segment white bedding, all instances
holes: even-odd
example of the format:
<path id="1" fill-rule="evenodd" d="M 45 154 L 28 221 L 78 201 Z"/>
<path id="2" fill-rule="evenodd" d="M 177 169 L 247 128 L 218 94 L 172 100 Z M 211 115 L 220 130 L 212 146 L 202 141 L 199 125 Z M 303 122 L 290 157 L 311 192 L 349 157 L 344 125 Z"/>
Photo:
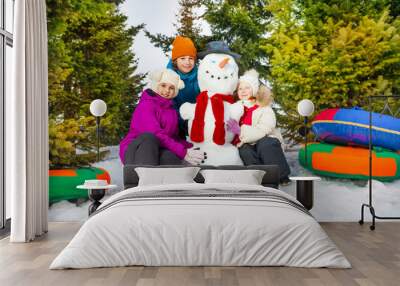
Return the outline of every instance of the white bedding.
<path id="1" fill-rule="evenodd" d="M 136 195 L 141 191 L 185 190 L 200 191 L 207 189 L 217 189 L 221 191 L 260 190 L 282 196 L 296 202 L 291 196 L 275 189 L 251 185 L 213 184 L 182 184 L 176 185 L 138 187 L 123 191 L 111 197 L 100 206 L 98 213 L 88 219 L 65 249 L 61 252 L 51 264 L 50 269 L 104 267 L 135 265 L 156 266 L 192 266 L 196 265 L 233 266 L 283 266 L 349 268 L 350 264 L 313 217 L 293 206 L 277 201 L 259 198 L 211 197 L 153 198 L 149 199 L 127 200 L 113 204 L 114 201 L 130 194 Z"/>

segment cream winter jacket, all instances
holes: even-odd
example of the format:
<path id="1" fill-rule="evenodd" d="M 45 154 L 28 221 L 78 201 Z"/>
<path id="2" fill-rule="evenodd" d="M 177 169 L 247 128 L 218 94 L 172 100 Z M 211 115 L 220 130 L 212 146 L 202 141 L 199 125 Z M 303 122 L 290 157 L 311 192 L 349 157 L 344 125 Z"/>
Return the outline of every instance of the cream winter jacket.
<path id="1" fill-rule="evenodd" d="M 260 107 L 253 111 L 252 116 L 252 125 L 247 125 L 243 124 L 241 127 L 241 132 L 239 138 L 241 142 L 237 146 L 239 147 L 246 143 L 254 144 L 263 137 L 268 136 L 277 138 L 281 143 L 284 150 L 284 145 L 283 138 L 280 132 L 276 127 L 276 118 L 275 114 L 273 110 L 269 105 L 264 107 Z"/>

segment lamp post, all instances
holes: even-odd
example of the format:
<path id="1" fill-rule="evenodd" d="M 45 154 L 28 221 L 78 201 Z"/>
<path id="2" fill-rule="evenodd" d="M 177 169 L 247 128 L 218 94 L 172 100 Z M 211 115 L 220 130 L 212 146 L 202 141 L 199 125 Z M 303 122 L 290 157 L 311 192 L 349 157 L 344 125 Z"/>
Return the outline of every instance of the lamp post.
<path id="1" fill-rule="evenodd" d="M 307 128 L 308 121 L 308 117 L 311 116 L 314 111 L 314 105 L 312 101 L 308 99 L 304 99 L 300 101 L 297 106 L 297 110 L 300 115 L 304 117 L 304 122 L 305 130 L 304 128 L 305 146 L 305 153 L 304 151 L 305 157 L 305 164 L 306 168 L 308 166 L 307 151 L 307 143 L 308 126 Z"/>
<path id="2" fill-rule="evenodd" d="M 100 161 L 99 149 L 100 141 L 100 117 L 104 115 L 107 110 L 107 106 L 105 102 L 103 100 L 99 99 L 96 99 L 92 101 L 90 105 L 90 111 L 92 115 L 96 117 L 96 123 L 97 143 L 97 161 Z"/>

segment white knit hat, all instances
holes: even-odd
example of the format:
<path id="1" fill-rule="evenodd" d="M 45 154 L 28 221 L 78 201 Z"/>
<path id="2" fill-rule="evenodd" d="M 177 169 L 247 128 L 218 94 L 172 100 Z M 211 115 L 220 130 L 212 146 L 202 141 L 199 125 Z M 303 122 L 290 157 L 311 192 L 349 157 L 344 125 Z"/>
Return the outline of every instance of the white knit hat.
<path id="1" fill-rule="evenodd" d="M 257 93 L 259 88 L 259 74 L 256 70 L 252 69 L 247 71 L 239 78 L 239 83 L 244 82 L 248 83 L 252 88 L 253 95 L 254 97 Z"/>
<path id="2" fill-rule="evenodd" d="M 171 84 L 175 86 L 175 96 L 178 94 L 179 90 L 184 88 L 185 86 L 184 82 L 182 81 L 177 73 L 172 70 L 168 69 L 164 69 L 162 70 L 158 70 L 150 73 L 149 77 L 151 80 L 151 90 L 152 88 L 155 92 L 156 91 L 159 83 L 167 83 Z"/>

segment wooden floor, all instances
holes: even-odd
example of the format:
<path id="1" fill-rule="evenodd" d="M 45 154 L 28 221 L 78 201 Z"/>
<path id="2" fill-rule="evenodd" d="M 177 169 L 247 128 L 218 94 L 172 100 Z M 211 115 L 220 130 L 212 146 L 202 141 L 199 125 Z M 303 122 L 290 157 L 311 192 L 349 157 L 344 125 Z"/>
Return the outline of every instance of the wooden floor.
<path id="1" fill-rule="evenodd" d="M 253 285 L 257 286 L 266 285 L 361 285 L 380 285 L 385 286 L 400 285 L 400 223 L 392 222 L 378 222 L 376 231 L 370 231 L 367 225 L 360 226 L 356 223 L 322 223 L 323 227 L 343 252 L 352 264 L 353 268 L 348 270 L 336 269 L 312 269 L 281 267 L 136 267 L 108 268 L 81 270 L 48 270 L 49 264 L 73 236 L 81 225 L 77 223 L 50 223 L 50 230 L 48 234 L 34 242 L 27 244 L 10 244 L 7 238 L 0 241 L 0 286 L 35 285 L 69 286 L 80 285 L 138 285 L 142 286 L 153 285 L 165 285 L 169 286 L 188 285 Z"/>

